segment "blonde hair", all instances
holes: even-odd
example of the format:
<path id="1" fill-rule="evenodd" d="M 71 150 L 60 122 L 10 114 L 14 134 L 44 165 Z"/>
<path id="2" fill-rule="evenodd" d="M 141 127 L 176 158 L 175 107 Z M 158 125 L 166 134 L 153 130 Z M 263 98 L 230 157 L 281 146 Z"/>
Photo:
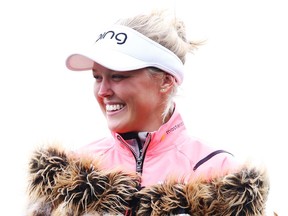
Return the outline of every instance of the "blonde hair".
<path id="1" fill-rule="evenodd" d="M 137 31 L 156 42 L 160 44 L 171 51 L 180 58 L 183 64 L 185 63 L 185 58 L 187 53 L 197 49 L 201 42 L 190 41 L 186 39 L 186 29 L 183 21 L 179 19 L 174 16 L 169 18 L 169 14 L 165 9 L 160 11 L 154 11 L 149 14 L 142 14 L 129 18 L 118 20 L 117 24 L 127 26 Z"/>
<path id="2" fill-rule="evenodd" d="M 153 11 L 149 14 L 142 14 L 132 17 L 124 19 L 118 20 L 117 24 L 126 26 L 131 28 L 137 31 L 156 42 L 160 44 L 171 51 L 185 64 L 186 57 L 187 53 L 192 52 L 196 49 L 203 43 L 201 42 L 196 42 L 187 40 L 186 35 L 186 29 L 183 21 L 173 16 L 169 18 L 169 12 L 164 10 Z M 166 117 L 174 110 L 174 106 L 173 97 L 177 94 L 178 85 L 176 81 L 174 87 L 170 93 L 167 97 L 166 104 L 166 108 L 163 113 L 163 122 L 165 122 Z M 151 68 L 148 69 L 152 73 L 159 73 L 159 70 Z M 145 52 L 145 49 L 142 50 Z"/>

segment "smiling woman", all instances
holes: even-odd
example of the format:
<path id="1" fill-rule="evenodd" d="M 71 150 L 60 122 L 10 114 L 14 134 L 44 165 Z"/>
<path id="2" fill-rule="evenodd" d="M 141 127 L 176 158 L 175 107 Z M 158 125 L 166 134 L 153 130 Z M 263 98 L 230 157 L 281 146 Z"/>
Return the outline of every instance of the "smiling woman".
<path id="1" fill-rule="evenodd" d="M 160 86 L 159 84 L 162 80 L 158 79 L 157 83 L 155 78 L 151 76 L 149 70 L 145 69 L 141 69 L 123 72 L 107 70 L 107 69 L 100 65 L 95 63 L 93 69 L 93 73 L 96 80 L 94 90 L 95 96 L 100 106 L 100 107 L 106 118 L 109 129 L 118 133 L 124 133 L 134 131 L 154 131 L 158 129 L 163 122 L 162 121 L 161 114 L 165 111 L 166 104 L 162 102 L 165 94 L 161 94 L 159 90 Z M 115 108 L 113 110 L 108 108 Z M 143 89 L 147 89 L 144 92 Z"/>
<path id="2" fill-rule="evenodd" d="M 137 15 L 130 18 L 123 19 L 101 31 L 99 37 L 90 49 L 80 51 L 68 56 L 66 63 L 67 68 L 76 71 L 90 71 L 94 77 L 94 95 L 105 117 L 111 135 L 89 143 L 72 152 L 53 146 L 35 151 L 30 162 L 30 170 L 28 215 L 58 216 L 65 215 L 156 215 L 231 215 L 261 215 L 265 213 L 265 206 L 269 189 L 269 182 L 265 170 L 249 164 L 243 164 L 227 151 L 209 146 L 190 135 L 174 99 L 176 93 L 184 78 L 184 68 L 187 53 L 192 52 L 200 44 L 187 39 L 184 23 L 176 17 L 169 18 L 165 11 L 154 11 L 150 13 Z"/>
<path id="3" fill-rule="evenodd" d="M 224 149 L 234 154 L 236 158 L 252 160 L 267 165 L 271 184 L 267 206 L 268 213 L 275 211 L 281 216 L 288 215 L 287 204 L 285 197 L 288 191 L 286 186 L 288 157 L 285 148 L 288 142 L 287 130 L 288 126 L 287 79 L 288 63 L 287 65 L 288 33 L 286 29 L 288 17 L 286 1 L 276 0 L 244 0 L 240 1 L 220 0 L 199 1 L 195 0 L 147 0 L 143 1 L 127 0 L 98 1 L 92 0 L 79 1 L 63 0 L 38 1 L 34 0 L 0 1 L 1 38 L 0 43 L 0 96 L 1 100 L 0 125 L 0 140 L 3 148 L 0 163 L 2 176 L 0 185 L 6 185 L 0 189 L 5 198 L 1 202 L 1 215 L 25 215 L 26 205 L 27 164 L 33 150 L 40 145 L 57 142 L 62 144 L 68 149 L 74 150 L 90 142 L 110 135 L 106 120 L 94 98 L 92 72 L 75 73 L 66 71 L 65 60 L 78 47 L 89 47 L 118 17 L 127 17 L 143 12 L 148 12 L 152 8 L 167 8 L 171 13 L 169 17 L 180 16 L 187 27 L 187 37 L 196 41 L 205 39 L 206 43 L 194 52 L 186 56 L 183 84 L 177 87 L 177 95 L 172 99 L 177 103 L 176 108 L 181 114 L 187 132 L 217 149 Z M 163 132 L 162 140 L 178 128 L 176 124 Z M 141 53 L 148 52 L 147 48 L 141 46 Z"/>

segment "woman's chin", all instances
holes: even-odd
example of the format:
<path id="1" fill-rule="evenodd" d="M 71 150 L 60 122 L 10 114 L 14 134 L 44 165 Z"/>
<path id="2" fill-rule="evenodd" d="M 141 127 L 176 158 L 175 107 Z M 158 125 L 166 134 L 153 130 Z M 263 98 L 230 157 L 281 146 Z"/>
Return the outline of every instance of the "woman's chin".
<path id="1" fill-rule="evenodd" d="M 122 133 L 126 132 L 127 128 L 124 127 L 117 124 L 118 125 L 116 125 L 112 123 L 108 123 L 108 127 L 110 131 L 117 132 L 118 133 Z"/>

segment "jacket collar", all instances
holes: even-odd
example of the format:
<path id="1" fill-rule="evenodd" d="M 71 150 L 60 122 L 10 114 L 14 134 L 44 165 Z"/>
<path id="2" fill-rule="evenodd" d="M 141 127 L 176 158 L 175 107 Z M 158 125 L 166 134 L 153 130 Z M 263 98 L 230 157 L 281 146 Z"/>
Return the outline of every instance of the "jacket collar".
<path id="1" fill-rule="evenodd" d="M 163 148 L 170 148 L 171 145 L 166 143 L 174 143 L 170 141 L 174 141 L 179 135 L 180 134 L 187 130 L 186 129 L 182 118 L 176 106 L 173 113 L 169 120 L 164 124 L 156 131 L 150 132 L 148 132 L 147 138 L 150 139 L 148 143 L 146 142 L 147 145 L 149 142 L 149 149 L 153 148 L 153 151 L 159 149 L 163 150 Z M 129 145 L 123 138 L 121 135 L 115 132 L 111 131 L 111 133 L 117 143 L 120 143 L 120 146 L 123 147 L 123 142 L 124 142 L 128 145 Z"/>

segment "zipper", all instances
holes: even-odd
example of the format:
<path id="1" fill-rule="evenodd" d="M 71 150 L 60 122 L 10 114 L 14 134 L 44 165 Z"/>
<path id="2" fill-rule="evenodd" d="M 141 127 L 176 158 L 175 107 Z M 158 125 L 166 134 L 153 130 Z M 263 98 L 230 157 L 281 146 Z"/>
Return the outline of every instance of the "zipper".
<path id="1" fill-rule="evenodd" d="M 117 139 L 123 144 L 127 147 L 129 148 L 132 153 L 136 161 L 136 172 L 140 174 L 142 174 L 143 170 L 143 164 L 146 153 L 146 151 L 151 140 L 151 135 L 152 134 L 148 133 L 144 144 L 142 149 L 139 149 L 139 154 L 138 158 L 137 155 L 135 151 L 126 143 L 120 135 L 117 135 Z"/>

